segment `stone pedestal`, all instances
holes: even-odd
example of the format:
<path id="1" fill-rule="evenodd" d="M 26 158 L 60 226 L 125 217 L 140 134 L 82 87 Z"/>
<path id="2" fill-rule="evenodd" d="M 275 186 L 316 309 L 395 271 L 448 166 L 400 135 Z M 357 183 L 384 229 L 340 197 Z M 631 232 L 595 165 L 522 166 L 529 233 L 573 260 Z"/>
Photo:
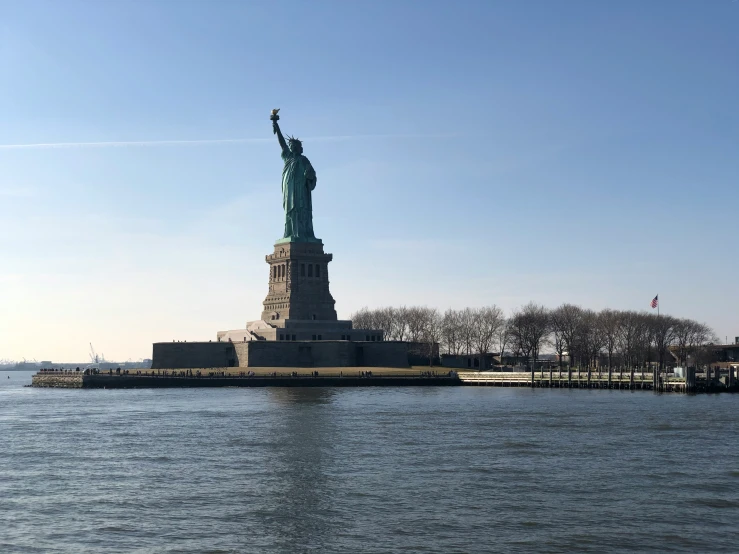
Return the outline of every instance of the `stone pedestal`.
<path id="1" fill-rule="evenodd" d="M 332 254 L 324 253 L 322 241 L 315 242 L 278 242 L 273 253 L 265 258 L 270 267 L 269 292 L 263 304 L 262 320 L 269 322 L 277 322 L 285 320 L 337 321 L 335 302 L 329 290 L 328 264 L 332 259 Z"/>
<path id="2" fill-rule="evenodd" d="M 274 252 L 264 258 L 269 266 L 269 290 L 263 305 L 262 319 L 248 322 L 244 329 L 218 331 L 216 343 L 159 343 L 155 345 L 153 368 L 222 367 L 350 367 L 366 366 L 409 367 L 408 343 L 384 341 L 383 331 L 379 329 L 354 329 L 351 320 L 338 320 L 334 300 L 329 290 L 328 265 L 333 255 L 325 253 L 321 240 L 297 242 L 282 239 L 275 244 Z"/>

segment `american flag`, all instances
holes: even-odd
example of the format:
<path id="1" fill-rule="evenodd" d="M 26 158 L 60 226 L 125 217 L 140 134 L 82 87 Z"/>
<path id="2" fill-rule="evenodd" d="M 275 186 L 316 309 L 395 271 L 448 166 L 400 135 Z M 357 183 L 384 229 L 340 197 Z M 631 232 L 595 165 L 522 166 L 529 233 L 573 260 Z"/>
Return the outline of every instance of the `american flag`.
<path id="1" fill-rule="evenodd" d="M 653 309 L 658 307 L 658 296 L 657 294 L 651 302 L 651 306 Z"/>

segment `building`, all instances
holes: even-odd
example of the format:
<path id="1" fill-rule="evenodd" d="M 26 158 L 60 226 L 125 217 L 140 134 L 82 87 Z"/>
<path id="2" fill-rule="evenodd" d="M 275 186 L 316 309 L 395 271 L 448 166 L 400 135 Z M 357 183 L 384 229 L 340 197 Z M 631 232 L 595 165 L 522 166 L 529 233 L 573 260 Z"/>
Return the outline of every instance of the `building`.
<path id="1" fill-rule="evenodd" d="M 712 344 L 699 347 L 688 351 L 687 358 L 687 363 L 688 367 L 703 367 L 707 366 L 718 367 L 729 367 L 739 364 L 739 337 L 735 337 L 735 342 L 727 344 Z M 680 362 L 679 349 L 675 346 L 670 346 L 669 351 L 673 359 L 673 363 Z"/>
<path id="2" fill-rule="evenodd" d="M 475 371 L 484 371 L 492 369 L 497 365 L 499 356 L 494 355 L 490 353 L 484 354 L 441 354 L 441 365 L 445 367 L 460 369 L 469 369 Z"/>
<path id="3" fill-rule="evenodd" d="M 261 319 L 247 322 L 243 329 L 217 331 L 214 341 L 157 343 L 153 345 L 152 369 L 241 367 L 408 367 L 409 355 L 415 352 L 413 343 L 395 341 L 385 342 L 382 329 L 355 329 L 350 320 L 338 320 L 334 306 L 335 302 L 329 290 L 328 265 L 333 255 L 324 253 L 322 241 L 300 242 L 286 241 L 282 239 L 275 244 L 274 252 L 264 258 L 269 266 L 268 293 L 264 301 Z M 438 358 L 438 344 L 433 354 Z"/>
<path id="4" fill-rule="evenodd" d="M 719 345 L 715 345 L 712 347 L 716 355 L 718 362 L 732 362 L 739 363 L 739 337 L 735 337 L 735 341 L 733 344 Z"/>

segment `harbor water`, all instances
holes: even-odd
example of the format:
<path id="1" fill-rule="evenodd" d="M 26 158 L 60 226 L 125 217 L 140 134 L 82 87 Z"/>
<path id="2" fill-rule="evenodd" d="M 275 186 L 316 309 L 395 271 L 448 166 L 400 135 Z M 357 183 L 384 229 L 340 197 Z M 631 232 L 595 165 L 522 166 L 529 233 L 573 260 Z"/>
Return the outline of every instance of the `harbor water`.
<path id="1" fill-rule="evenodd" d="M 265 388 L 82 390 L 28 388 L 30 372 L 0 372 L 0 552 L 135 552 L 139 553 L 406 552 L 736 552 L 739 518 L 739 395 L 683 395 L 633 391 L 466 387 L 374 388 Z"/>

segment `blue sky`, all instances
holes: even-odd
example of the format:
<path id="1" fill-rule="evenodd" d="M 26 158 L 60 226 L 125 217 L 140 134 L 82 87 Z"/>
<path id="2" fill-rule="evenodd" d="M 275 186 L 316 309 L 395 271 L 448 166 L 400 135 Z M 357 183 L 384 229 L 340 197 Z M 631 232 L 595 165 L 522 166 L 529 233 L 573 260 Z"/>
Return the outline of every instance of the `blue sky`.
<path id="1" fill-rule="evenodd" d="M 0 357 L 84 361 L 89 342 L 112 359 L 149 357 L 154 340 L 210 340 L 218 329 L 237 328 L 260 315 L 269 273 L 264 258 L 282 231 L 281 162 L 268 117 L 271 108 L 280 107 L 284 132 L 300 136 L 319 177 L 314 196 L 314 228 L 334 257 L 329 271 L 340 318 L 364 306 L 420 304 L 442 308 L 498 304 L 508 311 L 532 300 L 554 307 L 565 301 L 593 308 L 644 309 L 658 292 L 663 312 L 708 322 L 721 337 L 739 335 L 738 306 L 739 239 L 739 1 L 549 1 L 195 2 L 0 1 Z"/>

